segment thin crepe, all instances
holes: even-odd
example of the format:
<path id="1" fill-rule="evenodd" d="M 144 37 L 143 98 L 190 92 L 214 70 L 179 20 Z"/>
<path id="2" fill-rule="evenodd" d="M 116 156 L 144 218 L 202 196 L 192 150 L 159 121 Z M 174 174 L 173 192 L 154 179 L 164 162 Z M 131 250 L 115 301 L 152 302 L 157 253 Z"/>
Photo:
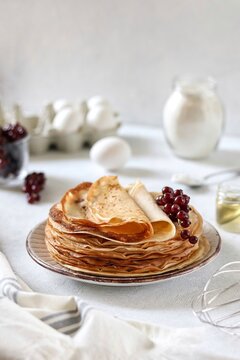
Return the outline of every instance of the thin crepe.
<path id="1" fill-rule="evenodd" d="M 53 258 L 62 265 L 82 272 L 114 276 L 134 276 L 147 275 L 164 272 L 170 269 L 177 269 L 197 260 L 204 252 L 208 251 L 207 240 L 202 238 L 202 219 L 199 213 L 193 208 L 190 215 L 191 221 L 191 232 L 199 237 L 199 242 L 193 246 L 187 241 L 183 241 L 180 235 L 181 228 L 177 225 L 176 228 L 176 236 L 168 241 L 159 241 L 157 234 L 146 240 L 135 242 L 122 242 L 116 239 L 112 239 L 97 232 L 84 230 L 77 232 L 72 232 L 61 223 L 60 219 L 64 219 L 59 205 L 52 208 L 50 214 L 55 217 L 49 216 L 48 223 L 46 227 L 46 243 L 50 253 Z"/>
<path id="2" fill-rule="evenodd" d="M 136 237 L 147 238 L 154 234 L 154 230 L 148 218 L 138 205 L 133 200 L 124 188 L 120 185 L 116 176 L 106 176 L 101 178 L 93 184 L 89 183 L 84 183 L 79 185 L 75 188 L 68 191 L 64 196 L 61 201 L 62 208 L 65 216 L 70 222 L 95 228 L 104 233 L 116 234 L 114 235 L 123 239 L 125 234 L 126 241 L 131 236 Z"/>
<path id="3" fill-rule="evenodd" d="M 138 180 L 135 184 L 128 187 L 128 192 L 129 194 L 144 212 L 150 220 L 152 224 L 154 231 L 154 235 L 157 236 L 163 240 L 169 239 L 174 237 L 176 233 L 176 229 L 175 226 L 168 216 L 167 216 L 157 204 L 153 197 L 147 190 L 145 186 Z"/>
<path id="4" fill-rule="evenodd" d="M 200 259 L 209 249 L 208 241 L 205 237 L 201 237 L 196 245 L 192 245 L 187 241 L 176 240 L 171 242 L 174 247 L 169 246 L 169 249 L 165 248 L 166 252 L 157 245 L 145 249 L 136 247 L 131 250 L 125 247 L 117 246 L 111 249 L 101 245 L 98 247 L 91 245 L 91 238 L 85 237 L 81 234 L 78 235 L 78 239 L 72 239 L 66 238 L 66 233 L 63 238 L 56 233 L 53 233 L 51 228 L 48 223 L 46 230 L 47 247 L 55 260 L 65 266 L 75 270 L 88 273 L 92 273 L 96 275 L 121 276 L 140 276 L 161 273 L 167 271 L 184 267 Z M 166 245 L 166 242 L 162 243 Z"/>

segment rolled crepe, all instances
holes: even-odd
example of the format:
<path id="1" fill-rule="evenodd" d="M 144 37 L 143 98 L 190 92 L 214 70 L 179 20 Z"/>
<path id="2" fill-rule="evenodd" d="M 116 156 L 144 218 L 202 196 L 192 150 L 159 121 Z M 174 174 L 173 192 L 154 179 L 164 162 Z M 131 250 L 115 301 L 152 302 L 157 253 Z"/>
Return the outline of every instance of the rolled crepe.
<path id="1" fill-rule="evenodd" d="M 154 236 L 161 240 L 161 241 L 170 239 L 174 237 L 176 233 L 176 227 L 170 219 L 162 210 L 156 203 L 151 194 L 147 190 L 145 186 L 138 180 L 136 183 L 128 187 L 128 192 L 129 194 L 144 212 L 151 222 L 154 230 Z"/>
<path id="2" fill-rule="evenodd" d="M 88 182 L 84 182 L 75 187 L 75 188 L 68 190 L 60 201 L 62 210 L 66 217 L 67 218 L 73 222 L 84 224 L 89 224 L 90 226 L 94 226 L 94 224 L 88 217 L 88 212 L 86 200 L 87 193 L 92 184 L 92 183 Z"/>
<path id="3" fill-rule="evenodd" d="M 75 188 L 68 191 L 64 196 L 61 201 L 62 208 L 65 215 L 68 220 L 74 223 L 85 225 L 95 228 L 97 227 L 102 232 L 110 234 L 119 234 L 119 236 L 126 234 L 126 240 L 132 235 L 134 237 L 138 236 L 142 239 L 152 236 L 154 232 L 152 225 L 148 218 L 124 188 L 120 185 L 116 176 L 106 176 L 101 178 L 94 183 L 85 183 L 81 184 Z"/>

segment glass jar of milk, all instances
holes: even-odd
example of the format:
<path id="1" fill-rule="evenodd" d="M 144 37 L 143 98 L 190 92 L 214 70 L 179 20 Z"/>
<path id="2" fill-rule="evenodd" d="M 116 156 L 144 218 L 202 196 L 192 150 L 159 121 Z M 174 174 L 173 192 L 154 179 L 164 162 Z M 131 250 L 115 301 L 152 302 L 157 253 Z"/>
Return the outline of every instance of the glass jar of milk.
<path id="1" fill-rule="evenodd" d="M 166 103 L 163 114 L 163 123 L 165 135 L 168 142 L 172 148 L 175 154 L 181 157 L 192 159 L 198 159 L 206 157 L 215 149 L 219 141 L 222 132 L 224 121 L 223 108 L 220 100 L 216 92 L 216 81 L 212 78 L 200 78 L 189 76 L 178 78 L 174 81 L 174 88 L 172 93 Z"/>

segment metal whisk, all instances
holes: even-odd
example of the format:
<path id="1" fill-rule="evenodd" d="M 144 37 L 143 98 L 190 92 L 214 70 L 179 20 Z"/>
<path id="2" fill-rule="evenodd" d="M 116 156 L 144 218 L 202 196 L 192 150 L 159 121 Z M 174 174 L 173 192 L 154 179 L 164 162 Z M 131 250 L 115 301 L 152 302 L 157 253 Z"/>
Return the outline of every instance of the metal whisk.
<path id="1" fill-rule="evenodd" d="M 197 298 L 193 300 L 192 307 L 194 313 L 202 322 L 210 324 L 222 330 L 235 335 L 240 335 L 240 261 L 234 261 L 226 264 L 219 269 L 207 282 L 202 293 Z"/>

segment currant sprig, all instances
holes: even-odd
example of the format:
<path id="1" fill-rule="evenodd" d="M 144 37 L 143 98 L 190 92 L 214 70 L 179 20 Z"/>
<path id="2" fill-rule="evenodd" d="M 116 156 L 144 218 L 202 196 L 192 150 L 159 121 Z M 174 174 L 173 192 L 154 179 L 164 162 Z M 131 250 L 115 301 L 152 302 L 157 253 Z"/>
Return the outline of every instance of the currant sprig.
<path id="1" fill-rule="evenodd" d="M 178 223 L 183 229 L 180 234 L 180 235 L 183 240 L 188 240 L 192 244 L 196 244 L 198 240 L 197 236 L 192 235 L 188 229 L 191 224 L 189 217 L 189 213 L 191 209 L 189 205 L 190 199 L 188 195 L 184 193 L 182 189 L 177 189 L 175 190 L 168 186 L 164 186 L 162 190 L 162 194 L 156 197 L 156 202 L 169 217 L 172 221 Z"/>

